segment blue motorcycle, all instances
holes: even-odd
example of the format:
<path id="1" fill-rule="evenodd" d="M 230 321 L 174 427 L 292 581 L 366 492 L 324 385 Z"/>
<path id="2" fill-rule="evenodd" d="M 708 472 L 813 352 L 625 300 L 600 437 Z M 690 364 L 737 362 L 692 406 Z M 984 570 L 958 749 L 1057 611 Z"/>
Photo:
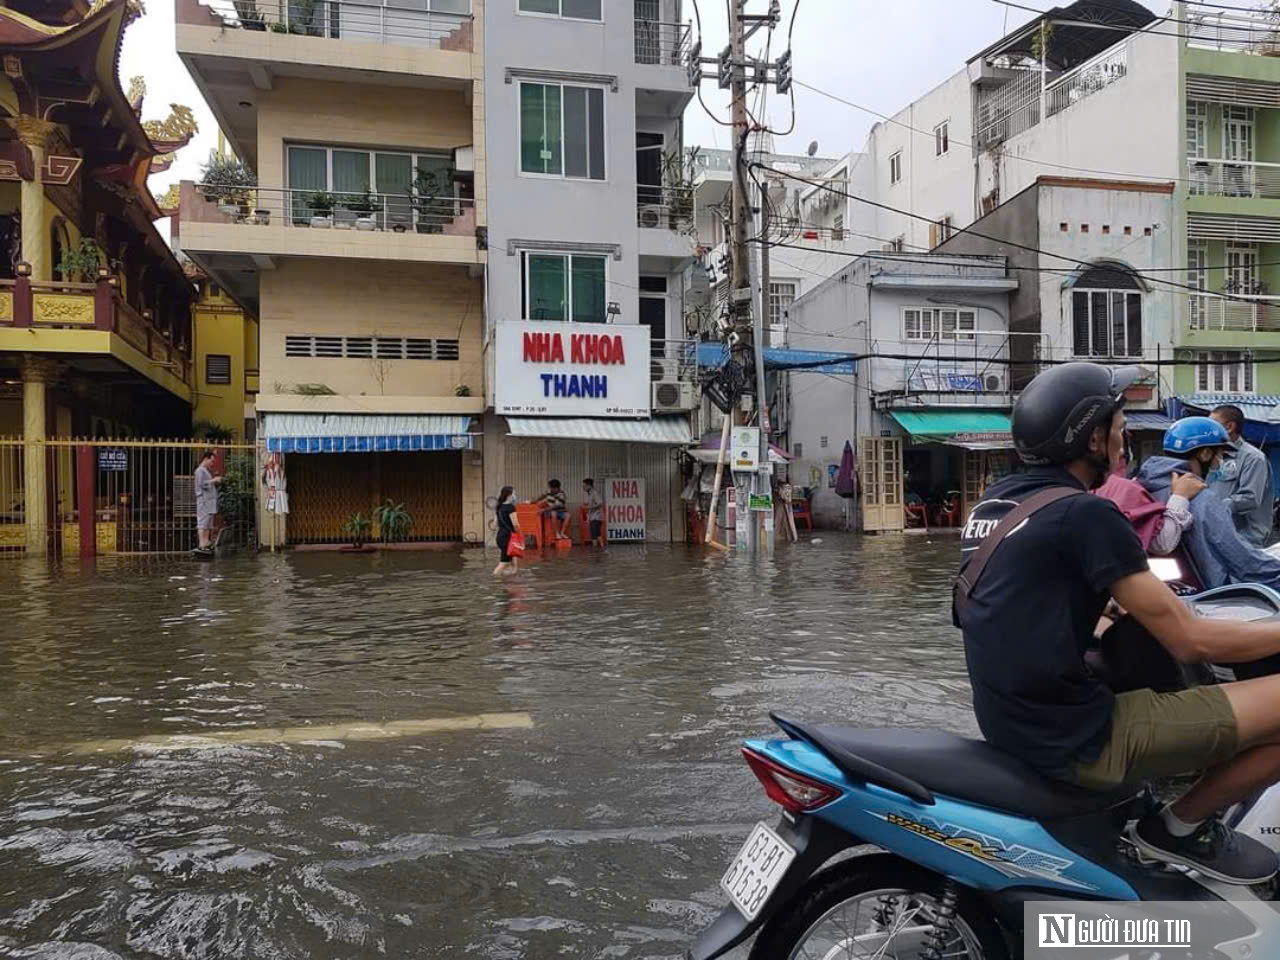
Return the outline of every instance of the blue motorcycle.
<path id="1" fill-rule="evenodd" d="M 1126 827 L 1155 807 L 1149 790 L 1096 793 L 1048 779 L 987 743 L 941 732 L 901 729 L 864 729 L 804 723 L 771 713 L 786 739 L 745 741 L 743 756 L 771 799 L 784 809 L 778 825 L 757 824 L 720 881 L 730 904 L 687 952 L 688 960 L 713 960 L 755 935 L 750 960 L 909 960 L 1005 960 L 1022 955 L 1023 903 L 1035 901 L 1214 901 L 1227 916 L 1230 935 L 1182 956 L 1246 959 L 1280 955 L 1280 917 L 1273 905 L 1275 881 L 1257 888 L 1224 885 L 1187 869 L 1144 860 L 1125 834 Z M 1201 616 L 1254 620 L 1280 617 L 1280 594 L 1262 586 L 1240 585 L 1205 592 L 1187 599 Z M 1280 850 L 1280 787 L 1274 787 L 1226 813 L 1228 824 Z M 1138 954 L 1089 950 L 1089 956 L 1105 960 Z"/>

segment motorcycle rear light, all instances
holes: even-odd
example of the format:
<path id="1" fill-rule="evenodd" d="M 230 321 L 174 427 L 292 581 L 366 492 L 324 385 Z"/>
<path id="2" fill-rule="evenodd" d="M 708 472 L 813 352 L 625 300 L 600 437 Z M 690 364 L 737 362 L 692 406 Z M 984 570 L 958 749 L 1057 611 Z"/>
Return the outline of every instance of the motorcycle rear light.
<path id="1" fill-rule="evenodd" d="M 764 787 L 767 796 L 790 812 L 797 814 L 809 812 L 832 801 L 840 796 L 841 791 L 831 785 L 812 779 L 780 765 L 764 756 L 744 748 L 742 752 L 745 760 Z"/>

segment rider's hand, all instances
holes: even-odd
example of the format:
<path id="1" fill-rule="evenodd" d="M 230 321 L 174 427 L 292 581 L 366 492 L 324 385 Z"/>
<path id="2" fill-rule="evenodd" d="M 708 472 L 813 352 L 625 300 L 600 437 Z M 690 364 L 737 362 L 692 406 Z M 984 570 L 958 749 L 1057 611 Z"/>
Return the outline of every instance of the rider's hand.
<path id="1" fill-rule="evenodd" d="M 1174 473 L 1172 484 L 1172 493 L 1182 496 L 1190 501 L 1207 487 L 1203 480 L 1191 473 Z"/>

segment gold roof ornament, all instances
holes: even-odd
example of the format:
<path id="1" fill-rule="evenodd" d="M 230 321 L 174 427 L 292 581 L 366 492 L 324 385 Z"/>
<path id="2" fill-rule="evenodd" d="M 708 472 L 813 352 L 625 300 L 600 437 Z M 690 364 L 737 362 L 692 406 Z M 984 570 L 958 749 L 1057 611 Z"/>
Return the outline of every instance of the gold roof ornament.
<path id="1" fill-rule="evenodd" d="M 177 182 L 173 182 L 166 192 L 160 196 L 156 198 L 157 205 L 163 210 L 167 211 L 177 209 L 179 205 L 180 184 Z"/>
<path id="2" fill-rule="evenodd" d="M 152 120 L 142 124 L 143 129 L 152 141 L 187 141 L 198 132 L 198 124 L 190 107 L 172 102 L 170 115 L 163 121 Z"/>
<path id="3" fill-rule="evenodd" d="M 127 100 L 134 107 L 135 111 L 140 109 L 141 103 L 147 92 L 145 79 L 143 75 L 138 75 L 131 78 L 127 94 Z"/>

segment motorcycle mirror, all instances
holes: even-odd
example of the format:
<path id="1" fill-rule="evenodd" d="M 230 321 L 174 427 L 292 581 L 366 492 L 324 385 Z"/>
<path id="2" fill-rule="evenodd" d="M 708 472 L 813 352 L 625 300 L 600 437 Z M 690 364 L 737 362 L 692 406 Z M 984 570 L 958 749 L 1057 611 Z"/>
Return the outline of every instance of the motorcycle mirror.
<path id="1" fill-rule="evenodd" d="M 1165 582 L 1178 581 L 1181 577 L 1181 572 L 1177 560 L 1166 557 L 1154 557 L 1149 559 L 1149 568 L 1159 579 Z"/>

